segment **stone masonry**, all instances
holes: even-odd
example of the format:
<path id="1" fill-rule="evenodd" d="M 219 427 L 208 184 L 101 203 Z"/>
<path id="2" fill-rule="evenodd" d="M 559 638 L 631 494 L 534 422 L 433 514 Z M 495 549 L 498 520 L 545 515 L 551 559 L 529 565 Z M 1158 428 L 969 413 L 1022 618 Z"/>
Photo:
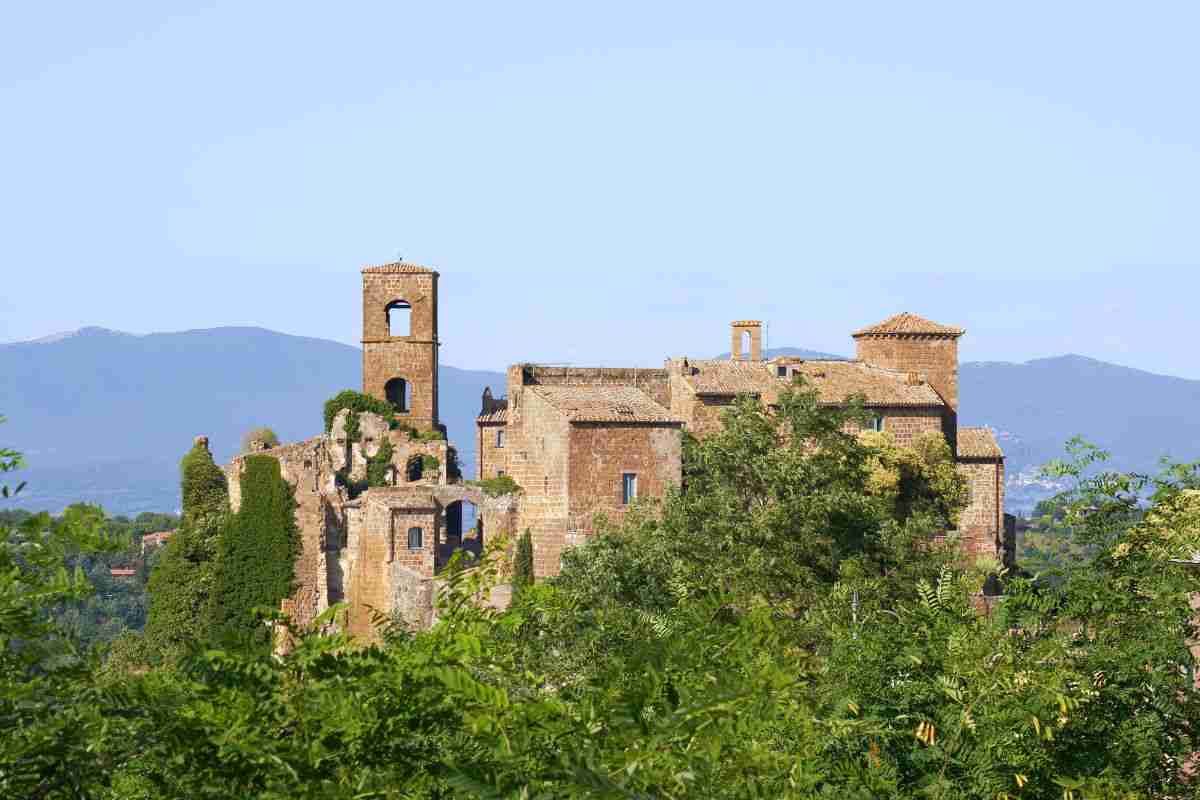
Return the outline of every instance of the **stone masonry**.
<path id="1" fill-rule="evenodd" d="M 518 364 L 508 367 L 505 398 L 484 392 L 476 429 L 479 478 L 509 474 L 522 489 L 517 496 L 489 497 L 455 473 L 455 449 L 445 438 L 438 411 L 438 272 L 404 262 L 362 268 L 363 392 L 390 404 L 400 425 L 390 426 L 377 414 L 359 413 L 357 437 L 348 436 L 347 411 L 340 412 L 327 434 L 270 449 L 259 443 L 252 452 L 275 457 L 294 492 L 301 541 L 294 592 L 281 605 L 299 625 L 307 625 L 336 603 L 346 604 L 344 623 L 355 638 L 372 638 L 382 617 L 420 628 L 435 621 L 443 571 L 455 555 L 469 565 L 490 541 L 505 541 L 527 529 L 532 536 L 536 577 L 557 575 L 564 552 L 602 531 L 601 519 L 617 522 L 635 506 L 648 509 L 682 478 L 682 433 L 703 437 L 720 429 L 722 412 L 742 396 L 772 406 L 785 388 L 801 377 L 818 392 L 820 402 L 835 407 L 858 395 L 872 414 L 873 427 L 891 432 L 902 445 L 924 430 L 944 432 L 970 485 L 970 505 L 959 524 L 965 555 L 1012 559 L 1013 519 L 1004 515 L 1004 456 L 989 429 L 957 429 L 957 340 L 964 332 L 905 313 L 855 333 L 858 355 L 855 360 L 762 359 L 762 323 L 742 320 L 731 325 L 731 359 L 667 359 L 662 369 L 592 368 Z M 360 491 L 370 461 L 387 441 L 393 448 L 384 483 Z M 240 506 L 241 455 L 225 467 L 234 511 Z M 503 608 L 510 592 L 502 585 L 477 601 Z M 476 526 L 463 530 L 464 505 L 476 508 Z"/>

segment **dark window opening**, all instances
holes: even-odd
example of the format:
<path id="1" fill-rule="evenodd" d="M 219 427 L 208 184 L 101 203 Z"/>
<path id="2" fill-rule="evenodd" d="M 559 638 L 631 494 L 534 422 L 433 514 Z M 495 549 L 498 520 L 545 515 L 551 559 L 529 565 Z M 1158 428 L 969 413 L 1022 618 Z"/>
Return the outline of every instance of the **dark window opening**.
<path id="1" fill-rule="evenodd" d="M 777 367 L 777 376 L 782 378 L 786 378 L 788 374 L 788 367 L 781 365 Z"/>
<path id="2" fill-rule="evenodd" d="M 423 473 L 423 469 L 424 465 L 422 457 L 416 456 L 411 459 L 407 462 L 406 473 L 407 482 L 413 482 L 421 480 Z"/>
<path id="3" fill-rule="evenodd" d="M 495 444 L 496 448 L 500 449 L 504 447 L 505 439 L 505 429 L 499 429 L 496 431 L 496 435 Z"/>
<path id="4" fill-rule="evenodd" d="M 411 388 L 408 382 L 402 378 L 393 378 L 386 383 L 384 389 L 387 401 L 397 412 L 406 413 L 410 410 L 411 394 Z"/>
<path id="5" fill-rule="evenodd" d="M 408 531 L 408 549 L 423 549 L 423 532 L 421 527 L 411 527 Z"/>
<path id="6" fill-rule="evenodd" d="M 869 427 L 871 431 L 881 432 L 885 430 L 885 418 L 881 415 L 874 415 L 869 422 Z"/>
<path id="7" fill-rule="evenodd" d="M 622 480 L 622 503 L 626 505 L 630 504 L 637 496 L 637 475 L 633 473 L 624 473 Z"/>
<path id="8" fill-rule="evenodd" d="M 395 300 L 386 307 L 389 337 L 406 337 L 411 336 L 411 306 L 406 300 Z"/>

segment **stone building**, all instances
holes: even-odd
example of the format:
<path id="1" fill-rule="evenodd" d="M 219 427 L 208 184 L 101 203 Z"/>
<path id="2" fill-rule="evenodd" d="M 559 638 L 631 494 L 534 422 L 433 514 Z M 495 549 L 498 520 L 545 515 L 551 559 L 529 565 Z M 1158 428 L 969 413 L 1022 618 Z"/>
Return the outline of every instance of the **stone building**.
<path id="1" fill-rule="evenodd" d="M 293 486 L 302 548 L 295 565 L 296 589 L 281 605 L 299 625 L 308 624 L 333 604 L 346 603 L 350 633 L 369 638 L 380 615 L 398 617 L 418 627 L 435 619 L 439 575 L 456 552 L 468 560 L 480 554 L 486 538 L 530 530 L 537 577 L 557 574 L 563 552 L 595 535 L 599 517 L 620 521 L 635 500 L 652 501 L 681 479 L 681 434 L 708 435 L 721 424 L 721 412 L 743 394 L 770 405 L 799 374 L 818 390 L 821 402 L 838 407 L 851 396 L 863 396 L 876 428 L 892 432 L 902 445 L 924 430 L 944 433 L 971 485 L 971 501 L 960 525 L 968 553 L 1012 556 L 1003 510 L 1004 456 L 988 429 L 958 429 L 957 342 L 964 332 L 905 313 L 854 333 L 858 351 L 855 360 L 763 359 L 761 322 L 733 322 L 730 359 L 667 358 L 662 369 L 588 368 L 518 364 L 508 368 L 504 398 L 485 390 L 476 428 L 479 478 L 510 475 L 523 490 L 517 496 L 489 497 L 457 473 L 457 456 L 438 414 L 438 272 L 406 262 L 362 268 L 363 393 L 389 403 L 398 422 L 390 425 L 379 414 L 339 412 L 326 433 L 301 442 L 271 448 L 259 442 L 252 452 L 278 459 L 283 477 Z M 244 454 L 225 467 L 233 509 L 238 509 Z M 369 467 L 385 459 L 384 482 L 363 488 Z M 464 504 L 475 506 L 477 523 L 470 531 L 463 530 Z M 480 601 L 506 604 L 506 586 Z"/>
<path id="2" fill-rule="evenodd" d="M 516 527 L 532 531 L 537 576 L 557 574 L 562 551 L 594 533 L 591 518 L 600 512 L 619 520 L 631 496 L 656 497 L 680 476 L 679 435 L 683 429 L 700 438 L 720 428 L 722 412 L 744 395 L 769 405 L 800 375 L 827 406 L 844 406 L 852 396 L 862 397 L 874 429 L 891 432 L 899 445 L 907 445 L 922 431 L 943 433 L 970 488 L 969 506 L 961 516 L 959 533 L 966 555 L 996 556 L 1011 565 L 1015 546 L 1014 518 L 1004 515 L 1004 455 L 989 428 L 958 428 L 958 340 L 965 332 L 906 313 L 853 333 L 858 349 L 854 360 L 816 360 L 787 357 L 763 358 L 761 321 L 738 321 L 731 324 L 731 357 L 726 359 L 670 358 L 662 370 L 562 368 L 523 364 L 508 368 L 507 397 L 498 399 L 486 390 L 477 423 L 481 477 L 509 474 L 525 489 L 516 513 Z M 573 409 L 591 409 L 586 435 L 571 417 Z"/>

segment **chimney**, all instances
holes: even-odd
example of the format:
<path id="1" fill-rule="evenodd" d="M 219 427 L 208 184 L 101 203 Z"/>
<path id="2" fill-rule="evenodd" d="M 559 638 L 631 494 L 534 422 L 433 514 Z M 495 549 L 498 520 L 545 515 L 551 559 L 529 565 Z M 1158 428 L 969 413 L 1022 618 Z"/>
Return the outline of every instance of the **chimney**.
<path id="1" fill-rule="evenodd" d="M 737 361 L 747 361 L 762 362 L 762 321 L 744 320 L 731 322 L 731 359 Z"/>

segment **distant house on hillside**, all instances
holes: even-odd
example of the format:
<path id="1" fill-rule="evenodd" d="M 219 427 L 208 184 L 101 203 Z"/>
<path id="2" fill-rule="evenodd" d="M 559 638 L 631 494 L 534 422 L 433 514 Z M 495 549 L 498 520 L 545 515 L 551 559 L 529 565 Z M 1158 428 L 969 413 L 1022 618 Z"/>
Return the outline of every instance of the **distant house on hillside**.
<path id="1" fill-rule="evenodd" d="M 165 544 L 174 531 L 164 531 L 146 534 L 141 538 L 141 548 L 142 556 L 145 557 L 148 552 Z"/>

